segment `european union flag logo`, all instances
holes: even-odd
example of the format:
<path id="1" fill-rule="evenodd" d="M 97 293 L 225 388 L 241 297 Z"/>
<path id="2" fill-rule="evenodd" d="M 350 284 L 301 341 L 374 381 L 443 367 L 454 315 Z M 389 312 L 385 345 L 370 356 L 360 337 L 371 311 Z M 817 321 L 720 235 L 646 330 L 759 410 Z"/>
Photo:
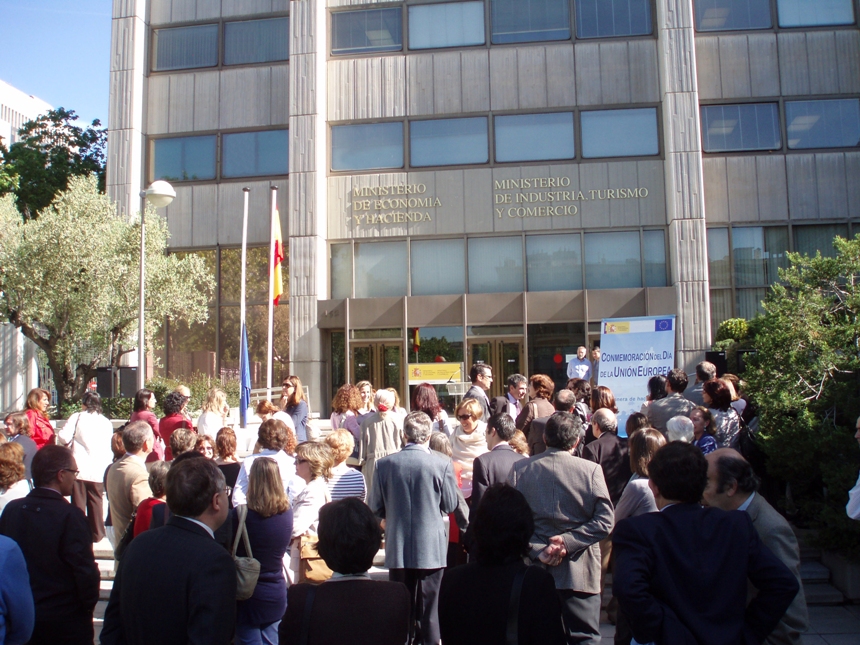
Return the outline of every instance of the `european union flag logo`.
<path id="1" fill-rule="evenodd" d="M 673 318 L 669 318 L 665 319 L 655 319 L 655 331 L 671 331 L 673 328 Z"/>

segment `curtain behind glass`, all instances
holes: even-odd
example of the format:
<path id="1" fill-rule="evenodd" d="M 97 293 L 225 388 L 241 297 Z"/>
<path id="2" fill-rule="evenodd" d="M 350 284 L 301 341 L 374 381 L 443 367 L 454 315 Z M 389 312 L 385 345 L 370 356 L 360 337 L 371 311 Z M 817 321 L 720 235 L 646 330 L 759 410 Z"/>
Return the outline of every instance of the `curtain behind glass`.
<path id="1" fill-rule="evenodd" d="M 565 235 L 534 235 L 526 237 L 526 246 L 528 291 L 581 290 L 583 285 L 582 274 L 581 240 L 579 234 L 567 234 Z"/>
<path id="2" fill-rule="evenodd" d="M 289 18 L 284 17 L 271 19 L 234 22 L 225 23 L 224 65 L 258 63 L 289 60 Z"/>
<path id="3" fill-rule="evenodd" d="M 780 127 L 777 103 L 755 104 L 703 106 L 701 110 L 704 152 L 717 152 L 739 150 L 773 150 L 781 147 Z"/>
<path id="4" fill-rule="evenodd" d="M 840 99 L 834 100 L 790 101 L 785 102 L 788 143 L 789 148 L 797 149 L 841 147 L 853 147 L 860 144 L 860 99 Z"/>
<path id="5" fill-rule="evenodd" d="M 570 38 L 569 0 L 492 0 L 491 8 L 492 20 L 492 40 L 494 44 L 559 40 L 566 40 Z"/>
<path id="6" fill-rule="evenodd" d="M 730 262 L 728 228 L 707 228 L 707 235 L 709 282 L 712 287 L 716 286 L 731 287 L 731 269 Z"/>
<path id="7" fill-rule="evenodd" d="M 246 133 L 223 134 L 222 139 L 222 177 L 239 177 L 277 175 L 286 175 L 288 171 L 288 130 L 275 130 Z"/>
<path id="8" fill-rule="evenodd" d="M 154 179 L 164 179 L 170 181 L 185 181 L 214 179 L 216 175 L 215 161 L 216 149 L 216 135 L 159 139 L 153 141 L 153 159 Z"/>
<path id="9" fill-rule="evenodd" d="M 355 244 L 355 286 L 356 298 L 404 296 L 407 290 L 407 257 L 406 242 L 377 242 Z"/>
<path id="10" fill-rule="evenodd" d="M 645 286 L 650 287 L 663 287 L 667 286 L 667 274 L 666 257 L 665 236 L 663 230 L 645 230 L 643 234 L 644 266 L 645 272 Z"/>
<path id="11" fill-rule="evenodd" d="M 836 252 L 833 242 L 835 236 L 847 237 L 847 225 L 822 225 L 793 227 L 794 241 L 794 251 L 814 257 L 819 250 L 824 257 L 835 257 Z"/>
<path id="12" fill-rule="evenodd" d="M 639 235 L 638 231 L 613 233 L 591 233 L 585 235 L 585 284 L 587 289 L 604 289 L 642 287 L 642 271 Z"/>
<path id="13" fill-rule="evenodd" d="M 578 38 L 590 38 L 643 35 L 652 33 L 650 10 L 650 0 L 576 0 L 576 29 Z"/>
<path id="14" fill-rule="evenodd" d="M 153 71 L 160 71 L 217 66 L 218 62 L 218 25 L 199 25 L 186 27 L 159 29 L 154 30 L 153 45 L 155 56 L 153 67 Z"/>
<path id="15" fill-rule="evenodd" d="M 730 289 L 722 290 L 710 290 L 711 329 L 712 337 L 716 338 L 716 333 L 720 323 L 732 317 L 732 293 Z"/>
<path id="16" fill-rule="evenodd" d="M 465 294 L 465 246 L 462 239 L 440 240 L 412 241 L 411 246 L 411 295 Z"/>
<path id="17" fill-rule="evenodd" d="M 468 240 L 469 293 L 478 293 L 523 292 L 524 281 L 523 276 L 522 237 L 497 237 L 495 238 L 472 238 Z"/>
<path id="18" fill-rule="evenodd" d="M 786 252 L 788 248 L 788 233 L 785 227 L 741 227 L 732 229 L 732 242 L 734 261 L 735 286 L 748 286 L 769 285 L 778 279 L 778 268 L 787 266 Z"/>
<path id="19" fill-rule="evenodd" d="M 397 51 L 402 50 L 402 19 L 401 8 L 397 8 L 336 12 L 331 13 L 332 29 L 332 55 L 360 54 L 374 52 Z"/>
<path id="20" fill-rule="evenodd" d="M 761 302 L 765 299 L 768 289 L 764 288 L 754 288 L 752 289 L 740 289 L 736 290 L 736 301 L 737 317 L 748 319 L 754 318 L 757 314 L 762 312 Z"/>
<path id="21" fill-rule="evenodd" d="M 772 26 L 772 20 L 769 0 L 695 0 L 695 6 L 697 31 L 710 31 L 767 29 Z"/>

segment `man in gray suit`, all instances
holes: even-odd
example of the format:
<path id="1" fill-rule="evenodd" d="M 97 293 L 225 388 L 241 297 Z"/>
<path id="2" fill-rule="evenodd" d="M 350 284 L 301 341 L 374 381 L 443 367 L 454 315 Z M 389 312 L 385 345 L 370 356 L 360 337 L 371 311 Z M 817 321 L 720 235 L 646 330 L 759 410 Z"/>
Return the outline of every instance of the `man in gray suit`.
<path id="1" fill-rule="evenodd" d="M 484 363 L 475 363 L 470 370 L 470 378 L 472 385 L 462 399 L 476 399 L 482 407 L 482 416 L 481 420 L 485 422 L 489 420 L 489 399 L 487 393 L 491 386 L 493 381 L 492 367 Z"/>
<path id="2" fill-rule="evenodd" d="M 698 406 L 704 405 L 703 396 L 703 384 L 718 377 L 716 367 L 712 362 L 704 361 L 696 365 L 695 371 L 696 373 L 696 379 L 694 387 L 685 392 L 685 397 L 695 405 Z"/>
<path id="3" fill-rule="evenodd" d="M 389 571 L 389 580 L 406 584 L 412 599 L 409 642 L 425 645 L 437 645 L 440 640 L 438 617 L 438 593 L 447 557 L 448 538 L 443 518 L 456 509 L 458 502 L 458 491 L 451 460 L 431 451 L 428 445 L 432 429 L 431 419 L 424 412 L 412 412 L 404 419 L 403 430 L 408 444 L 400 451 L 380 459 L 376 465 L 369 503 L 371 510 L 384 522 L 385 538 L 385 564 Z"/>
<path id="4" fill-rule="evenodd" d="M 785 564 L 797 579 L 800 589 L 777 626 L 764 642 L 770 645 L 799 645 L 803 642 L 800 634 L 808 630 L 808 612 L 799 572 L 800 559 L 798 542 L 794 533 L 787 521 L 756 491 L 758 483 L 751 466 L 739 453 L 732 449 L 724 448 L 705 455 L 708 462 L 708 483 L 703 495 L 705 504 L 725 510 L 742 510 L 748 513 L 755 529 L 763 543 Z"/>
<path id="5" fill-rule="evenodd" d="M 688 416 L 690 411 L 695 407 L 694 403 L 683 396 L 688 384 L 688 378 L 684 370 L 676 368 L 670 371 L 666 379 L 666 386 L 667 396 L 652 402 L 648 405 L 646 414 L 650 426 L 658 430 L 665 435 L 667 421 L 676 416 Z"/>
<path id="6" fill-rule="evenodd" d="M 561 602 L 567 642 L 571 644 L 577 643 L 600 644 L 599 621 L 601 602 L 601 564 L 599 542 L 610 534 L 614 521 L 614 512 L 602 471 L 598 464 L 575 457 L 573 453 L 583 434 L 582 424 L 578 417 L 566 412 L 557 412 L 549 418 L 544 431 L 546 451 L 529 459 L 514 463 L 509 482 L 525 495 L 534 515 L 535 529 L 530 542 L 530 559 L 547 569 L 553 576 Z"/>

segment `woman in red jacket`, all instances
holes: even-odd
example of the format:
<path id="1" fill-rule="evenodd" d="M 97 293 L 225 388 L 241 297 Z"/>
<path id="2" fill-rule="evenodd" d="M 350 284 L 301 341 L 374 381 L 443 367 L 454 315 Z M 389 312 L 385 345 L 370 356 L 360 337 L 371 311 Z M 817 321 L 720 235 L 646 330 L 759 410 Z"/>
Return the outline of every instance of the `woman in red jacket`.
<path id="1" fill-rule="evenodd" d="M 51 396 L 48 391 L 40 388 L 35 388 L 28 393 L 25 412 L 30 424 L 31 437 L 39 449 L 48 444 L 53 443 L 54 431 L 50 423 L 47 411 L 50 404 Z"/>

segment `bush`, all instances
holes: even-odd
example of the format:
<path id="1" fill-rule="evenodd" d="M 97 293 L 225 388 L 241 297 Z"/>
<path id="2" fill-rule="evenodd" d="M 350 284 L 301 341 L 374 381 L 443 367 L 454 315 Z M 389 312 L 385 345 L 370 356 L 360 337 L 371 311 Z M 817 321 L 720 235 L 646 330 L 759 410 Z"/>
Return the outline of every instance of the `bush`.
<path id="1" fill-rule="evenodd" d="M 162 404 L 165 396 L 174 390 L 180 384 L 185 385 L 191 390 L 191 396 L 188 405 L 188 409 L 192 416 L 198 415 L 208 392 L 212 387 L 218 387 L 224 390 L 227 395 L 228 406 L 235 407 L 239 405 L 240 391 L 240 386 L 238 378 L 231 378 L 222 382 L 201 373 L 196 373 L 189 379 L 181 380 L 163 377 L 156 377 L 147 381 L 147 388 L 153 391 L 156 397 L 156 414 L 160 417 L 164 415 Z"/>
<path id="2" fill-rule="evenodd" d="M 746 319 L 740 318 L 732 318 L 724 321 L 719 325 L 716 336 L 716 342 L 731 340 L 739 342 L 745 340 L 748 334 L 748 323 Z"/>

